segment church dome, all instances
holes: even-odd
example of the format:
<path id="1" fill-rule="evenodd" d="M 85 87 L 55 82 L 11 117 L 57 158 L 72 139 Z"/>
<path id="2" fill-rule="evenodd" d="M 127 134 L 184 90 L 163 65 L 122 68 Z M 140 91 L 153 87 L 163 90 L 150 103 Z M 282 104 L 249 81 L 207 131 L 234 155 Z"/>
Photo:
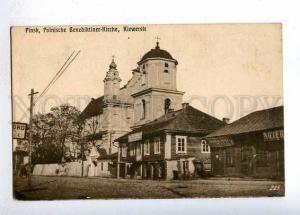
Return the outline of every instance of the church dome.
<path id="1" fill-rule="evenodd" d="M 152 49 L 145 54 L 142 58 L 138 64 L 139 64 L 145 61 L 150 58 L 162 58 L 170 60 L 175 61 L 176 66 L 178 63 L 176 59 L 174 59 L 168 51 L 161 49 L 160 49 L 158 41 L 157 44 L 155 48 L 153 49 Z"/>

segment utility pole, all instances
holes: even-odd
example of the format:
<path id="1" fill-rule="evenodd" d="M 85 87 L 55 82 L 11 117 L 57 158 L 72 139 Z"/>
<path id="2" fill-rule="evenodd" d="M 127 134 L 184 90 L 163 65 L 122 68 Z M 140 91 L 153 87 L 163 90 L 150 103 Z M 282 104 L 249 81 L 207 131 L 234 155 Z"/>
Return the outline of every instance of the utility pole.
<path id="1" fill-rule="evenodd" d="M 84 152 L 83 145 L 83 141 L 81 141 L 81 175 L 83 178 L 84 174 Z"/>
<path id="2" fill-rule="evenodd" d="M 117 156 L 116 171 L 116 177 L 117 179 L 120 178 L 120 171 L 121 155 L 121 151 L 120 144 L 118 142 L 112 141 L 112 145 L 118 148 Z M 125 172 L 126 170 L 126 165 L 125 167 Z M 117 145 L 113 144 L 116 143 L 117 143 Z"/>
<path id="3" fill-rule="evenodd" d="M 119 179 L 120 175 L 120 156 L 121 150 L 120 152 L 120 148 L 118 145 L 118 149 L 117 164 L 117 177 L 116 175 L 117 179 Z"/>
<path id="4" fill-rule="evenodd" d="M 81 148 L 81 174 L 82 178 L 84 175 L 84 144 L 83 146 L 84 142 L 85 141 L 81 138 L 81 134 L 82 128 L 80 128 L 80 138 L 79 140 Z"/>
<path id="5" fill-rule="evenodd" d="M 84 144 L 86 144 L 86 139 L 81 136 L 83 136 L 82 131 L 83 133 L 84 125 L 85 125 L 84 122 L 80 122 L 78 129 L 78 143 L 80 144 L 81 156 L 81 175 L 83 178 L 84 174 Z"/>
<path id="6" fill-rule="evenodd" d="M 30 96 L 30 110 L 29 127 L 29 164 L 28 181 L 28 187 L 31 187 L 31 159 L 32 161 L 31 157 L 31 153 L 32 149 L 31 151 L 32 139 L 32 119 L 34 103 L 34 95 L 38 93 L 39 92 L 34 92 L 34 88 L 33 90 L 32 88 L 30 94 L 27 95 Z"/>

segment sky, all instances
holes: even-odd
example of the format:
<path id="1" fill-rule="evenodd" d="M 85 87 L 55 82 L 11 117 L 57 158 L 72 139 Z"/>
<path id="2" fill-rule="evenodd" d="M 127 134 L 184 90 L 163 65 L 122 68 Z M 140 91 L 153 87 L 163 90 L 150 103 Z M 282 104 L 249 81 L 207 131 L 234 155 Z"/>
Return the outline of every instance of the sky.
<path id="1" fill-rule="evenodd" d="M 107 71 L 113 55 L 122 81 L 121 86 L 127 83 L 132 75 L 132 69 L 136 68 L 138 62 L 143 55 L 155 46 L 156 41 L 155 37 L 159 36 L 160 48 L 166 50 L 178 61 L 177 72 L 177 89 L 185 92 L 183 100 L 198 109 L 221 119 L 226 116 L 233 121 L 251 112 L 283 104 L 282 67 L 282 33 L 280 24 L 208 24 L 204 25 L 142 25 L 130 27 L 145 26 L 147 30 L 142 32 L 123 32 L 123 26 L 114 26 L 119 28 L 121 32 L 85 32 L 43 33 L 43 26 L 38 27 L 41 33 L 26 33 L 26 27 L 16 27 L 12 29 L 12 81 L 13 103 L 13 121 L 28 122 L 29 94 L 31 88 L 41 93 L 73 51 L 81 50 L 78 56 L 44 96 L 36 103 L 34 112 L 46 113 L 51 107 L 66 103 L 76 106 L 79 110 L 83 110 L 91 99 L 101 96 L 103 92 L 103 80 Z"/>

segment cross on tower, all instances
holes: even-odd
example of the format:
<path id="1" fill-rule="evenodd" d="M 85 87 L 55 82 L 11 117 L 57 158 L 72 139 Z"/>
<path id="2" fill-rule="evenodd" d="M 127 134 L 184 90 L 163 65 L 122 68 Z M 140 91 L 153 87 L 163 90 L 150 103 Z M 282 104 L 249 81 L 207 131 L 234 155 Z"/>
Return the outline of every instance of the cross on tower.
<path id="1" fill-rule="evenodd" d="M 155 37 L 155 38 L 157 41 L 158 43 L 160 39 L 161 40 L 162 39 L 158 36 Z"/>
<path id="2" fill-rule="evenodd" d="M 115 55 L 112 55 L 112 61 L 114 61 Z"/>
<path id="3" fill-rule="evenodd" d="M 160 40 L 162 39 L 158 36 L 156 36 L 155 39 L 157 40 L 156 45 L 156 49 L 157 49 L 161 48 L 159 46 L 159 40 Z"/>

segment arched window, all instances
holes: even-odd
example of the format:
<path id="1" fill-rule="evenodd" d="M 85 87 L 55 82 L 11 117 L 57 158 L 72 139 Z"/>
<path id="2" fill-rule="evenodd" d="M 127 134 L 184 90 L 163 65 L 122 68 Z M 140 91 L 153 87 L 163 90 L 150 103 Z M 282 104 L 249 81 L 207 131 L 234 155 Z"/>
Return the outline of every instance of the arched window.
<path id="1" fill-rule="evenodd" d="M 170 109 L 171 105 L 171 101 L 168 97 L 167 99 L 165 99 L 164 103 L 164 107 L 165 113 L 168 113 Z"/>
<path id="2" fill-rule="evenodd" d="M 169 73 L 169 71 L 168 70 L 164 70 L 164 73 Z"/>
<path id="3" fill-rule="evenodd" d="M 142 110 L 141 119 L 145 119 L 146 115 L 146 102 L 143 98 L 142 103 Z"/>
<path id="4" fill-rule="evenodd" d="M 201 143 L 201 152 L 204 153 L 210 153 L 210 147 L 206 140 L 202 140 Z"/>

